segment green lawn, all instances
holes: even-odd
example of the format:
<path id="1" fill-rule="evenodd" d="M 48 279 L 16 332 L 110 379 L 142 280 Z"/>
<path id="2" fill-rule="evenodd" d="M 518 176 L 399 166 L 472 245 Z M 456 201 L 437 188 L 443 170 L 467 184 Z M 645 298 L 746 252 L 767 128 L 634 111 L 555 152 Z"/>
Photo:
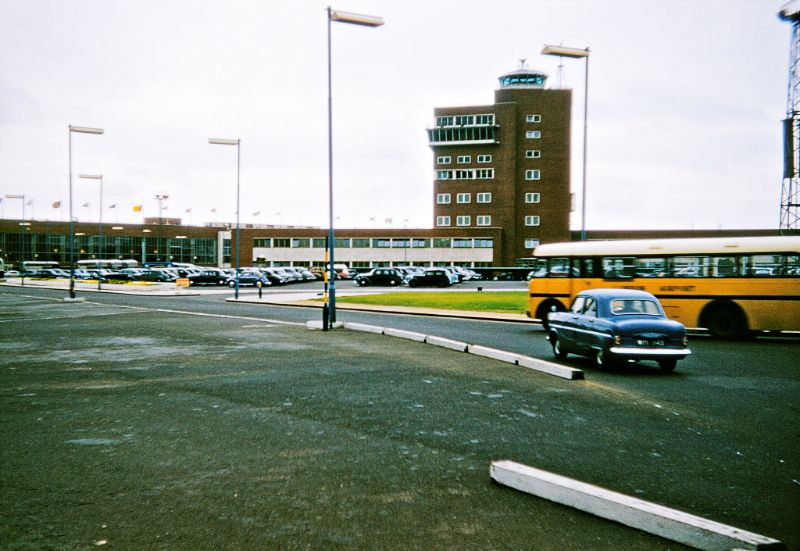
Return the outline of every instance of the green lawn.
<path id="1" fill-rule="evenodd" d="M 399 292 L 370 295 L 336 297 L 337 303 L 353 303 L 440 309 L 518 313 L 525 313 L 526 307 L 527 292 L 520 291 L 487 292 Z"/>

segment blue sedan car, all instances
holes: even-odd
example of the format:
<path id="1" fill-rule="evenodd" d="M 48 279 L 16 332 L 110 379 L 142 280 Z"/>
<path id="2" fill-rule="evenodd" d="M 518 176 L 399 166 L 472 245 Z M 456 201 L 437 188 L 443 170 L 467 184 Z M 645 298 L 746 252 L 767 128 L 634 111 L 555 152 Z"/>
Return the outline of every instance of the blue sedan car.
<path id="1" fill-rule="evenodd" d="M 569 310 L 565 312 L 552 312 L 548 314 L 548 339 L 557 358 L 563 360 L 570 353 L 593 358 L 597 367 L 602 368 L 621 362 L 645 360 L 655 360 L 664 371 L 670 372 L 675 369 L 677 362 L 690 354 L 683 324 L 667 318 L 657 298 L 648 292 L 628 289 L 594 289 L 581 292 L 575 298 Z"/>

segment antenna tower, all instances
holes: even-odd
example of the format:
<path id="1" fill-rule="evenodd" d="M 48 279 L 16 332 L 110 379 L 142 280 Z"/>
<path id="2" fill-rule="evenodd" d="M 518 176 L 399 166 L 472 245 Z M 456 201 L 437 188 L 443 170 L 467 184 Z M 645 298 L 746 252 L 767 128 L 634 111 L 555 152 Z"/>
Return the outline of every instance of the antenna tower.
<path id="1" fill-rule="evenodd" d="M 783 20 L 789 22 L 792 26 L 790 49 L 790 55 L 786 118 L 783 122 L 784 134 L 784 163 L 780 210 L 780 223 L 779 228 L 782 233 L 792 233 L 800 229 L 800 157 L 800 138 L 798 134 L 800 129 L 800 0 L 794 0 L 783 6 L 778 15 Z"/>

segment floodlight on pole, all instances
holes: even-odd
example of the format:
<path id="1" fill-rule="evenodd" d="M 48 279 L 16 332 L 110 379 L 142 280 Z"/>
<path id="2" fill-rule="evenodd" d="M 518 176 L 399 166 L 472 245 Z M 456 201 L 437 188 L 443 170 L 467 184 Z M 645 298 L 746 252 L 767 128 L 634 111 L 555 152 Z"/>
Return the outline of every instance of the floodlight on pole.
<path id="1" fill-rule="evenodd" d="M 236 234 L 235 257 L 235 269 L 234 273 L 235 279 L 235 298 L 237 301 L 239 297 L 240 281 L 240 191 L 240 139 L 227 139 L 209 138 L 209 144 L 222 145 L 235 145 L 237 149 L 237 168 L 236 191 Z"/>
<path id="2" fill-rule="evenodd" d="M 572 58 L 578 59 L 583 58 L 585 61 L 585 77 L 584 110 L 583 147 L 582 176 L 581 217 L 581 241 L 586 241 L 586 218 L 587 166 L 587 141 L 588 119 L 588 93 L 589 63 L 590 49 L 587 47 L 582 49 L 569 47 L 550 45 L 545 45 L 542 50 L 542 55 L 547 55 Z"/>
<path id="3" fill-rule="evenodd" d="M 83 174 L 79 173 L 79 178 L 86 179 L 99 180 L 100 184 L 99 215 L 98 243 L 97 264 L 96 266 L 98 270 L 101 268 L 101 262 L 103 247 L 103 223 L 102 219 L 103 203 L 103 174 Z M 98 279 L 97 286 L 98 290 L 101 290 L 101 278 L 98 273 Z"/>
<path id="4" fill-rule="evenodd" d="M 335 22 L 370 27 L 379 27 L 385 23 L 381 17 L 334 10 L 328 5 L 327 10 L 327 54 L 328 76 L 328 180 L 329 204 L 329 228 L 328 237 L 329 255 L 328 260 L 329 266 L 328 271 L 330 282 L 328 300 L 323 309 L 323 330 L 328 330 L 328 323 L 332 327 L 336 320 L 335 261 L 333 198 L 333 142 L 332 119 L 332 56 L 331 23 Z"/>
<path id="5" fill-rule="evenodd" d="M 89 127 L 83 127 L 68 125 L 68 151 L 69 173 L 69 230 L 70 234 L 69 245 L 70 271 L 69 296 L 68 300 L 75 300 L 75 280 L 74 229 L 73 206 L 72 173 L 72 133 L 92 134 L 99 135 L 104 134 L 104 129 Z"/>

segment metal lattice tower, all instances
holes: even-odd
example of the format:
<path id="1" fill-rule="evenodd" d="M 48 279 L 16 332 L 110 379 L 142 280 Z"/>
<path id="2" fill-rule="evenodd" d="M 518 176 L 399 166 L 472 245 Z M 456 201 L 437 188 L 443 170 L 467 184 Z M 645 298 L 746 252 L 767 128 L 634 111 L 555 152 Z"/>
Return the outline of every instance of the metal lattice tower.
<path id="1" fill-rule="evenodd" d="M 784 122 L 784 164 L 780 211 L 780 231 L 788 233 L 800 230 L 800 161 L 800 0 L 794 0 L 783 6 L 779 14 L 779 18 L 792 24 L 787 102 L 787 113 Z"/>

